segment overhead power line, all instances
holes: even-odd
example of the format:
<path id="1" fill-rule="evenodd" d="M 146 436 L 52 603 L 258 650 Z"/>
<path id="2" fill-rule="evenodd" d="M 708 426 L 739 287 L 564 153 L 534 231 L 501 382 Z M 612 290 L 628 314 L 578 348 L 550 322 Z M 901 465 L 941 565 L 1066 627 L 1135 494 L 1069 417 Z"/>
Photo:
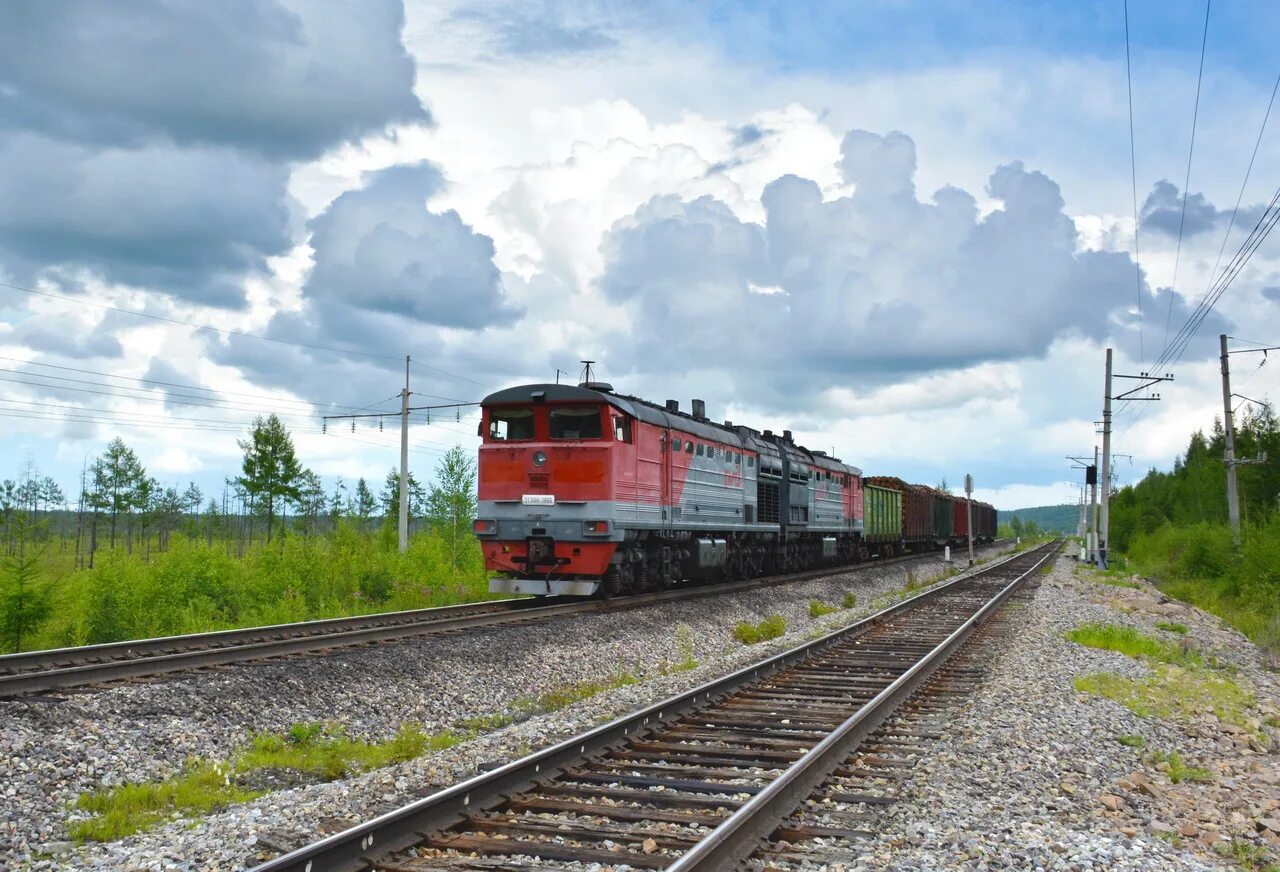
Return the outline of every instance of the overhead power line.
<path id="1" fill-rule="evenodd" d="M 224 390 L 142 377 L 110 373 L 77 367 L 27 360 L 0 355 L 0 360 L 32 366 L 119 380 L 133 381 L 145 384 L 191 391 L 205 392 L 219 396 L 231 396 L 262 400 L 272 404 L 272 408 L 279 406 L 301 406 L 316 410 L 329 409 L 343 409 L 362 412 L 364 408 L 335 404 L 324 404 L 260 394 Z M 32 376 L 47 377 L 43 373 L 31 372 Z M 373 405 L 379 405 L 397 397 L 393 397 Z M 25 372 L 22 370 L 2 370 L 12 372 Z"/>
<path id="2" fill-rule="evenodd" d="M 1142 277 L 1140 263 L 1139 236 L 1140 223 L 1136 193 L 1136 152 L 1134 128 L 1133 95 L 1130 48 L 1130 38 L 1128 8 L 1128 0 L 1124 1 L 1124 13 L 1126 61 L 1126 74 L 1128 89 L 1129 130 L 1131 161 L 1131 177 L 1133 212 L 1135 220 L 1134 235 L 1134 254 L 1137 308 L 1139 323 L 1140 362 L 1145 364 L 1144 330 L 1143 321 L 1143 298 Z"/>
<path id="3" fill-rule="evenodd" d="M 1186 173 L 1182 194 L 1182 206 L 1178 238 L 1175 253 L 1175 260 L 1171 292 L 1176 290 L 1181 245 L 1185 223 L 1187 204 L 1189 197 L 1189 184 L 1198 118 L 1198 108 L 1200 100 L 1207 36 L 1211 0 L 1206 0 L 1206 6 L 1199 68 Z M 1165 330 L 1165 344 L 1167 345 L 1172 310 L 1173 294 L 1170 294 Z"/>

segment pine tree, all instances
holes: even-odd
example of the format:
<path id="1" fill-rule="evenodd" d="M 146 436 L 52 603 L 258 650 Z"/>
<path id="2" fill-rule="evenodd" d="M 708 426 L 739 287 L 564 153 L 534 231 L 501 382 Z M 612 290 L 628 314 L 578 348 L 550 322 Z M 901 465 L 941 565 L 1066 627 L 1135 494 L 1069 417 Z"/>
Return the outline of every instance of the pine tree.
<path id="1" fill-rule="evenodd" d="M 354 511 L 361 522 L 361 531 L 365 529 L 367 521 L 377 507 L 377 503 L 365 480 L 362 476 L 357 482 L 354 500 Z"/>
<path id="2" fill-rule="evenodd" d="M 41 540 L 39 525 L 31 521 L 25 512 L 18 512 L 14 518 L 14 535 L 16 546 L 12 554 L 4 559 L 4 573 L 0 581 L 0 639 L 16 653 L 21 649 L 23 636 L 35 630 L 52 612 L 51 598 L 47 586 L 39 584 L 40 569 L 46 545 Z"/>
<path id="3" fill-rule="evenodd" d="M 122 513 L 129 517 L 135 511 L 144 507 L 149 496 L 146 471 L 134 451 L 117 436 L 108 446 L 103 455 L 94 462 L 92 469 L 92 484 L 90 490 L 94 497 L 89 503 L 97 509 L 106 511 L 110 516 L 111 546 L 115 547 L 119 517 Z"/>
<path id="4" fill-rule="evenodd" d="M 304 535 L 310 535 L 314 528 L 317 520 L 325 511 L 326 505 L 326 497 L 320 477 L 313 470 L 307 469 L 300 474 L 298 481 L 298 495 L 295 501 L 303 527 Z"/>
<path id="5" fill-rule="evenodd" d="M 394 521 L 399 517 L 399 470 L 395 467 L 391 467 L 384 482 L 384 487 L 379 497 L 379 501 L 384 519 Z M 420 516 L 423 501 L 422 499 L 423 489 L 410 470 L 408 474 L 409 506 L 409 515 L 411 519 L 416 516 Z"/>
<path id="6" fill-rule="evenodd" d="M 267 542 L 271 541 L 273 522 L 277 508 L 283 508 L 286 501 L 299 499 L 299 483 L 302 472 L 291 437 L 278 417 L 274 414 L 264 418 L 260 416 L 254 419 L 249 440 L 237 440 L 244 453 L 242 468 L 243 474 L 235 480 L 265 513 L 267 521 Z"/>

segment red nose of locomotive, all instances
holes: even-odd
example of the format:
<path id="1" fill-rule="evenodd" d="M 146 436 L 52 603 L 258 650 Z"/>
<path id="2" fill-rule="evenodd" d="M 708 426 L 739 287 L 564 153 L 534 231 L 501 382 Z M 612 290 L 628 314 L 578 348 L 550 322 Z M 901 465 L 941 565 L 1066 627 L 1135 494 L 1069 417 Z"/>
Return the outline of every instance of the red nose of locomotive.
<path id="1" fill-rule="evenodd" d="M 482 547 L 487 569 L 503 575 L 490 581 L 492 592 L 551 594 L 594 594 L 623 535 L 616 522 L 614 474 L 625 425 L 614 421 L 621 415 L 597 391 L 567 386 L 525 386 L 491 396 L 485 402 L 478 467 L 479 513 L 474 528 Z"/>

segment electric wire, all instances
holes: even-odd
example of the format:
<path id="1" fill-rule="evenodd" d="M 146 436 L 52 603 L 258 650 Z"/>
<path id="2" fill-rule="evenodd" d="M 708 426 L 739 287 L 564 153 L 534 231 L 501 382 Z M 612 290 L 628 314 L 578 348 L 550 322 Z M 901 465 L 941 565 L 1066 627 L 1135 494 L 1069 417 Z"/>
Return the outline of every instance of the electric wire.
<path id="1" fill-rule="evenodd" d="M 1128 0 L 1124 0 L 1124 7 L 1126 76 L 1128 89 L 1129 132 L 1130 144 L 1132 203 L 1135 222 L 1134 231 L 1134 258 L 1136 285 L 1137 310 L 1139 322 L 1139 330 L 1140 362 L 1145 366 L 1145 355 L 1143 313 L 1143 292 L 1140 262 L 1139 234 L 1140 224 L 1136 192 L 1136 152 L 1134 126 L 1133 97 Z"/>
<path id="2" fill-rule="evenodd" d="M 1179 231 L 1175 253 L 1175 260 L 1165 328 L 1165 343 L 1167 344 L 1172 311 L 1173 293 L 1176 289 L 1181 246 L 1185 224 L 1186 209 L 1189 196 L 1189 182 L 1193 158 L 1204 65 L 1211 0 L 1206 0 L 1206 6 L 1199 68 L 1186 173 L 1182 194 L 1182 205 Z"/>
<path id="3" fill-rule="evenodd" d="M 224 390 L 142 377 L 122 375 L 77 367 L 27 360 L 0 355 L 0 360 L 32 366 L 90 375 L 119 380 L 135 381 L 140 383 L 227 396 L 235 396 L 262 400 L 275 405 L 305 406 L 316 409 L 341 409 L 351 411 L 363 411 L 370 407 L 357 407 L 335 404 L 322 404 L 309 401 L 275 397 L 268 395 Z M 54 377 L 31 371 L 31 375 L 39 377 Z M 373 405 L 380 405 L 398 397 L 396 395 Z M 24 372 L 24 370 L 4 369 L 10 372 Z M 144 389 L 126 388 L 138 390 Z"/>

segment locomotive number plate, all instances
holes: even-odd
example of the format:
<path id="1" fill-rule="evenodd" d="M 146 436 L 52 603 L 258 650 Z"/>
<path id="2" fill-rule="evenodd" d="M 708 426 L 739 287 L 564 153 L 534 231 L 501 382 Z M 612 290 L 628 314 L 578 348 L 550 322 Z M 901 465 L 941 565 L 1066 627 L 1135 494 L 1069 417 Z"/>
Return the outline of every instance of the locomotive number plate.
<path id="1" fill-rule="evenodd" d="M 555 496 L 552 494 L 526 494 L 522 496 L 522 504 L 528 506 L 551 506 L 555 505 Z"/>

